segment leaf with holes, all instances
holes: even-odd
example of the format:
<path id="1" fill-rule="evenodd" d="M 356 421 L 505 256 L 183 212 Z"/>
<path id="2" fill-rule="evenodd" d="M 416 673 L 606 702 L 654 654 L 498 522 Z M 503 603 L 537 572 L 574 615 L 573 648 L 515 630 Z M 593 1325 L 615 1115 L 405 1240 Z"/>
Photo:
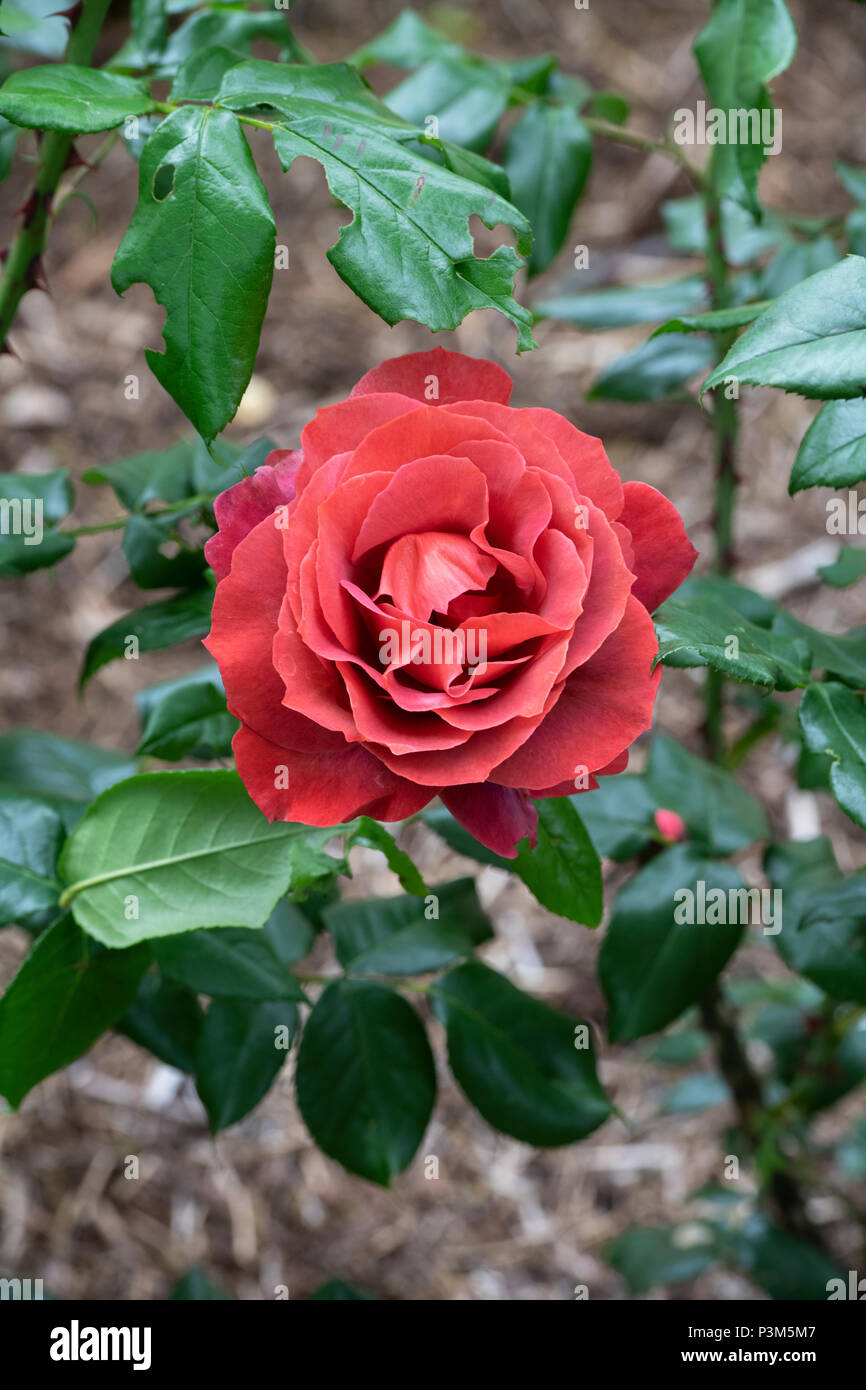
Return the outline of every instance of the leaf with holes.
<path id="1" fill-rule="evenodd" d="M 275 225 L 266 194 L 237 119 L 227 111 L 188 106 L 171 113 L 149 139 L 141 157 L 138 205 L 112 267 L 112 284 L 120 295 L 139 280 L 147 283 L 167 313 L 164 328 L 165 354 L 147 350 L 148 365 L 203 437 L 211 440 L 233 417 L 252 372 L 273 273 Z"/>

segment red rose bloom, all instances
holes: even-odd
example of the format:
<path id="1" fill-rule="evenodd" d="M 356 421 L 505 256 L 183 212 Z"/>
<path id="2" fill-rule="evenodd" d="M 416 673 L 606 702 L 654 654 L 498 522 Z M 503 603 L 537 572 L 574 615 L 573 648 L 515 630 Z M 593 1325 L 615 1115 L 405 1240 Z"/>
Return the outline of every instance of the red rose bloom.
<path id="1" fill-rule="evenodd" d="M 266 817 L 323 826 L 364 814 L 389 822 L 417 812 L 436 794 L 477 839 L 511 858 L 519 839 L 534 836 L 538 818 L 529 798 L 561 795 L 597 785 L 595 777 L 625 768 L 628 745 L 649 726 L 660 673 L 650 671 L 657 644 L 649 614 L 687 575 L 696 557 L 674 506 L 647 484 L 621 482 L 600 444 L 550 409 L 510 409 L 511 380 L 497 365 L 439 349 L 387 361 L 363 377 L 348 400 L 320 410 L 303 431 L 300 451 L 278 451 L 214 503 L 219 530 L 205 549 L 218 581 L 207 646 L 220 666 L 230 710 L 242 723 L 233 745 L 240 777 Z"/>

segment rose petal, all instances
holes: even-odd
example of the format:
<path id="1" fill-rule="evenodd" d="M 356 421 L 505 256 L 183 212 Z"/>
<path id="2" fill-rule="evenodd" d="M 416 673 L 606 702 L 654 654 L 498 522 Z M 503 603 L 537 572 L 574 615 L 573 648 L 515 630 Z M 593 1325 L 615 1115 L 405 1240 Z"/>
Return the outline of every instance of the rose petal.
<path id="1" fill-rule="evenodd" d="M 524 793 L 487 782 L 442 789 L 441 800 L 454 817 L 482 844 L 495 853 L 507 858 L 516 858 L 518 841 L 528 837 L 533 849 L 537 841 L 537 812 Z"/>
<path id="2" fill-rule="evenodd" d="M 620 518 L 631 534 L 636 580 L 632 593 L 651 613 L 683 582 L 695 563 L 697 552 L 689 540 L 678 512 L 671 502 L 654 488 L 642 482 L 631 482 L 624 485 L 625 506 Z"/>
<path id="3" fill-rule="evenodd" d="M 283 706 L 284 684 L 272 665 L 272 647 L 278 627 L 285 586 L 285 567 L 282 555 L 282 538 L 270 518 L 264 519 L 236 548 L 230 573 L 218 584 L 214 599 L 211 631 L 203 643 L 217 662 L 224 682 L 228 707 L 235 716 L 277 744 L 312 750 L 328 749 L 340 746 L 341 738 L 315 722 Z"/>
<path id="4" fill-rule="evenodd" d="M 653 624 L 644 607 L 630 595 L 622 623 L 588 662 L 581 666 L 568 678 L 553 708 L 533 735 L 510 757 L 494 769 L 491 778 L 502 785 L 525 788 L 537 783 L 541 769 L 553 785 L 565 780 L 573 780 L 579 767 L 592 772 L 609 763 L 649 727 L 661 671 L 649 669 L 658 649 Z"/>
<path id="5" fill-rule="evenodd" d="M 295 480 L 303 458 L 300 451 L 271 451 L 264 464 L 251 475 L 244 477 L 216 498 L 214 504 L 214 514 L 219 530 L 206 543 L 204 549 L 205 557 L 219 581 L 229 573 L 234 550 L 253 528 L 273 513 L 278 506 L 289 502 L 295 497 Z"/>
<path id="6" fill-rule="evenodd" d="M 238 772 L 252 799 L 269 820 L 294 821 L 313 826 L 329 826 L 365 814 L 384 821 L 400 820 L 419 811 L 435 793 L 431 787 L 420 787 L 393 774 L 363 747 L 343 744 L 341 748 L 326 752 L 288 750 L 272 743 L 244 726 L 234 737 L 233 746 Z"/>
<path id="7" fill-rule="evenodd" d="M 541 432 L 555 444 L 559 454 L 570 468 L 579 491 L 604 510 L 612 521 L 620 517 L 623 503 L 623 488 L 619 476 L 610 463 L 600 440 L 577 429 L 564 416 L 545 408 L 529 408 L 521 412 Z"/>
<path id="8" fill-rule="evenodd" d="M 375 392 L 398 392 L 424 402 L 443 404 L 470 399 L 497 401 L 507 406 L 514 385 L 509 375 L 495 363 L 466 356 L 438 346 L 430 350 L 389 359 L 365 374 L 353 389 L 352 398 Z"/>

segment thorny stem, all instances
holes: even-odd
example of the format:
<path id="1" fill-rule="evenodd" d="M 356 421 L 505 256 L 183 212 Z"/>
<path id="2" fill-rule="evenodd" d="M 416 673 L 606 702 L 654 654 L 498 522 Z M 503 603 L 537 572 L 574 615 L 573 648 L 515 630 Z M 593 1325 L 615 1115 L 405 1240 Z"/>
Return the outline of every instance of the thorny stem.
<path id="1" fill-rule="evenodd" d="M 68 179 L 64 184 L 53 204 L 50 222 L 54 222 L 85 177 L 95 169 L 104 159 L 120 138 L 119 130 L 112 130 L 91 154 L 86 162 L 75 168 Z"/>
<path id="2" fill-rule="evenodd" d="M 180 519 L 183 513 L 193 510 L 197 507 L 212 504 L 215 496 L 208 494 L 197 494 L 173 505 L 142 513 L 146 518 L 155 520 L 168 515 L 175 515 Z M 124 528 L 129 520 L 129 515 L 102 522 L 74 528 L 60 528 L 63 534 L 75 538 Z"/>
<path id="3" fill-rule="evenodd" d="M 0 285 L 0 350 L 4 344 L 22 297 L 40 279 L 41 261 L 51 217 L 52 201 L 72 148 L 74 136 L 65 132 L 47 131 L 42 134 L 36 175 L 32 189 L 22 209 L 22 224 L 9 249 Z M 73 21 L 65 57 L 65 63 L 89 67 L 110 0 L 82 0 L 80 11 Z"/>
<path id="4" fill-rule="evenodd" d="M 706 994 L 700 1005 L 704 1028 L 712 1037 L 719 1068 L 731 1091 L 747 1145 L 752 1153 L 760 1151 L 764 1138 L 765 1097 L 761 1079 L 752 1066 L 731 1011 L 718 982 Z M 713 520 L 714 542 L 713 571 L 723 578 L 734 569 L 733 524 L 737 484 L 737 450 L 739 423 L 735 395 L 728 395 L 724 384 L 716 389 L 713 412 L 714 510 Z M 707 272 L 712 310 L 723 309 L 730 306 L 730 287 L 721 216 L 721 198 L 715 176 L 717 165 L 712 154 L 703 187 L 707 234 Z M 791 1234 L 821 1247 L 822 1240 L 809 1219 L 799 1181 L 789 1170 L 777 1168 L 768 1180 L 768 1198 L 778 1223 Z M 723 721 L 724 675 L 712 668 L 706 670 L 704 740 L 708 758 L 724 766 L 726 755 Z M 717 362 L 721 362 L 731 347 L 736 330 L 713 334 Z"/>

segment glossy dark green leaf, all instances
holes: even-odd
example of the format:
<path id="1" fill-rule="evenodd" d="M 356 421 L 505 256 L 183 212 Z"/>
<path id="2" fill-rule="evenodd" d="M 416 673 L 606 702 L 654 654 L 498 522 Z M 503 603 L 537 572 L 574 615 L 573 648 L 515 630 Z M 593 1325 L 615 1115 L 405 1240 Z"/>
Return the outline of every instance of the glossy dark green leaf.
<path id="1" fill-rule="evenodd" d="M 319 1148 L 350 1171 L 385 1186 L 410 1163 L 424 1135 L 435 1100 L 436 1084 L 434 1062 L 424 1027 L 410 1005 L 385 985 L 347 978 L 327 985 L 306 1023 L 299 1051 L 296 1078 L 298 1103 L 306 1125 Z"/>
<path id="2" fill-rule="evenodd" d="M 130 779 L 99 797 L 65 843 L 59 869 L 68 886 L 64 895 L 80 925 L 107 945 L 118 946 L 198 928 L 233 926 L 261 927 L 280 898 L 291 889 L 294 895 L 331 880 L 340 870 L 342 863 L 321 851 L 337 829 L 314 829 L 286 822 L 268 822 L 251 800 L 236 773 L 218 770 L 156 773 Z"/>
<path id="3" fill-rule="evenodd" d="M 218 5 L 199 10 L 182 23 L 172 34 L 157 63 L 156 74 L 161 77 L 172 77 L 192 55 L 217 45 L 224 45 L 239 56 L 249 55 L 255 42 L 268 41 L 277 45 L 280 59 L 287 62 L 306 62 L 309 56 L 293 35 L 286 21 L 286 12 L 278 10 L 253 11 L 241 6 Z M 133 55 L 122 50 L 113 61 L 113 65 L 121 65 Z M 206 95 L 213 96 L 215 88 Z"/>
<path id="4" fill-rule="evenodd" d="M 717 0 L 707 23 L 694 42 L 694 51 L 712 108 L 720 109 L 728 119 L 741 112 L 747 119 L 746 129 L 728 133 L 728 141 L 713 146 L 714 178 L 720 191 L 743 202 L 757 213 L 757 176 L 765 157 L 763 113 L 772 109 L 766 84 L 790 65 L 796 52 L 797 34 L 784 0 Z M 747 115 L 751 112 L 758 117 L 759 131 L 754 131 Z"/>
<path id="5" fill-rule="evenodd" d="M 153 944 L 154 955 L 164 975 L 198 993 L 214 996 L 263 1001 L 272 1000 L 303 1001 L 305 997 L 298 983 L 283 965 L 261 930 L 227 928 L 185 932 L 163 938 Z"/>
<path id="6" fill-rule="evenodd" d="M 267 1092 L 286 1059 L 297 1025 L 297 1005 L 282 1000 L 261 1002 L 230 998 L 214 999 L 207 1011 L 198 1041 L 195 1074 L 196 1088 L 207 1112 L 211 1130 L 216 1133 L 239 1121 L 254 1108 Z"/>
<path id="7" fill-rule="evenodd" d="M 513 202 L 528 219 L 535 236 L 529 260 L 529 274 L 538 274 L 552 262 L 564 244 L 574 211 L 588 178 L 592 156 L 592 140 L 587 127 L 572 108 L 537 101 L 530 104 L 509 132 L 503 155 L 503 163 L 509 179 Z"/>
<path id="8" fill-rule="evenodd" d="M 654 338 L 604 368 L 587 394 L 589 399 L 607 399 L 631 402 L 644 402 L 658 400 L 685 387 L 686 383 L 709 365 L 713 357 L 713 345 L 704 339 L 688 335 L 673 334 L 658 338 Z"/>
<path id="9" fill-rule="evenodd" d="M 355 70 L 342 63 L 306 68 L 247 61 L 226 73 L 219 99 L 221 105 L 240 111 L 270 105 L 280 113 L 273 140 L 285 170 L 302 154 L 322 163 L 333 195 L 353 211 L 353 221 L 341 229 L 339 240 L 327 254 L 337 271 L 354 292 L 389 324 L 406 318 L 419 320 L 434 330 L 455 328 L 473 308 L 497 308 L 518 326 L 518 351 L 533 347 L 530 313 L 513 300 L 513 278 L 522 261 L 513 248 L 501 244 L 487 259 L 477 259 L 468 220 L 475 213 L 490 229 L 501 223 L 515 231 L 519 253 L 530 251 L 531 231 L 523 215 L 489 188 L 468 182 L 411 150 L 406 143 L 425 133 L 422 127 L 410 126 L 375 99 Z"/>
<path id="10" fill-rule="evenodd" d="M 472 878 L 439 885 L 425 902 L 409 895 L 377 899 L 345 900 L 328 907 L 324 913 L 325 924 L 332 935 L 338 960 L 353 975 L 414 975 L 436 970 L 457 957 L 470 955 L 476 946 L 493 937 L 490 923 L 480 907 Z"/>
<path id="11" fill-rule="evenodd" d="M 833 760 L 830 772 L 830 786 L 839 805 L 857 824 L 866 830 L 866 709 L 862 699 L 845 686 L 832 682 L 811 685 L 805 693 L 799 709 L 799 720 L 805 743 L 810 752 L 827 755 Z"/>
<path id="12" fill-rule="evenodd" d="M 810 667 L 810 649 L 803 638 L 774 633 L 743 616 L 722 589 L 696 589 L 666 601 L 656 612 L 654 618 L 659 645 L 659 657 L 664 663 L 675 657 L 673 664 L 710 666 L 735 680 L 751 683 L 767 690 L 775 688 L 788 690 L 808 683 Z"/>
<path id="13" fill-rule="evenodd" d="M 55 6 L 56 0 L 18 0 L 14 3 L 4 0 L 2 20 L 0 24 L 0 55 L 5 59 L 9 50 L 37 54 L 40 58 L 55 59 L 62 58 L 67 47 L 68 33 L 68 23 L 58 16 Z"/>
<path id="14" fill-rule="evenodd" d="M 599 959 L 599 973 L 609 1008 L 608 1030 L 611 1041 L 624 1042 L 659 1030 L 700 999 L 719 974 L 741 940 L 746 924 L 739 899 L 732 899 L 731 892 L 745 888 L 741 875 L 730 866 L 706 859 L 694 845 L 679 844 L 661 853 L 625 885 L 615 900 Z M 725 919 L 719 922 L 700 920 L 717 916 Z"/>
<path id="15" fill-rule="evenodd" d="M 230 112 L 188 105 L 170 114 L 150 138 L 140 160 L 139 203 L 112 266 L 112 283 L 119 294 L 140 280 L 148 284 L 167 314 L 164 327 L 165 353 L 146 352 L 148 364 L 205 440 L 214 438 L 233 417 L 251 376 L 273 273 L 275 228 L 266 193 L 237 119 Z"/>
<path id="16" fill-rule="evenodd" d="M 866 627 L 857 628 L 841 634 L 823 632 L 803 622 L 785 610 L 778 612 L 772 623 L 773 634 L 788 640 L 802 641 L 810 649 L 812 668 L 838 678 L 848 684 L 860 688 L 866 685 Z"/>
<path id="17" fill-rule="evenodd" d="M 115 1026 L 117 1030 L 170 1066 L 189 1074 L 194 1073 L 197 1046 L 204 1016 L 194 992 L 164 975 L 154 966 L 142 978 L 136 995 L 126 1012 Z"/>
<path id="18" fill-rule="evenodd" d="M 143 82 L 102 71 L 68 64 L 51 65 L 14 72 L 0 89 L 0 114 L 17 125 L 43 130 L 66 131 L 73 134 L 98 132 L 117 126 L 127 117 L 144 115 L 157 109 Z"/>
<path id="19" fill-rule="evenodd" d="M 56 530 L 56 524 L 68 514 L 73 504 L 73 492 L 66 469 L 41 474 L 17 473 L 0 474 L 0 577 L 15 577 L 56 563 L 73 549 L 75 539 Z"/>
<path id="20" fill-rule="evenodd" d="M 34 914 L 43 914 L 56 906 L 61 890 L 56 875 L 57 857 L 65 834 L 62 820 L 57 810 L 34 796 L 0 787 L 0 926 L 15 922 L 20 925 Z"/>
<path id="21" fill-rule="evenodd" d="M 618 776 L 601 778 L 597 789 L 580 794 L 576 807 L 599 856 L 617 861 L 629 859 L 638 853 L 655 839 L 655 829 L 653 819 L 657 804 L 644 777 L 633 774 L 623 774 Z"/>
<path id="22" fill-rule="evenodd" d="M 315 941 L 317 927 L 308 901 L 301 907 L 284 896 L 277 903 L 261 931 L 275 956 L 287 969 L 311 953 Z"/>
<path id="23" fill-rule="evenodd" d="M 818 572 L 827 584 L 839 589 L 848 587 L 866 576 L 866 547 L 860 548 L 842 546 L 836 560 L 832 564 L 819 567 Z"/>
<path id="24" fill-rule="evenodd" d="M 815 486 L 849 488 L 866 479 L 866 398 L 856 398 L 848 400 L 831 401 L 822 407 L 803 437 L 793 466 L 788 490 L 792 495 L 804 489 Z"/>
<path id="25" fill-rule="evenodd" d="M 131 1003 L 150 958 L 148 947 L 140 945 L 123 951 L 105 951 L 83 934 L 67 914 L 40 936 L 0 1000 L 0 1092 L 15 1109 L 33 1086 L 86 1052 L 99 1036 L 120 1018 Z"/>
<path id="26" fill-rule="evenodd" d="M 533 1145 L 551 1147 L 576 1141 L 598 1127 L 610 1114 L 611 1106 L 597 1078 L 593 1048 L 587 1026 L 520 991 L 503 976 L 478 962 L 469 962 L 456 967 L 434 983 L 431 992 L 436 1012 L 446 1028 L 450 1069 L 470 1101 L 494 1128 Z"/>
<path id="27" fill-rule="evenodd" d="M 704 392 L 730 378 L 760 386 L 774 386 L 812 398 L 831 399 L 860 396 L 866 383 L 866 258 L 850 255 L 837 264 L 815 274 L 786 292 L 738 339 L 724 359 L 703 383 Z"/>
<path id="28" fill-rule="evenodd" d="M 666 735 L 658 733 L 653 740 L 645 775 L 648 788 L 659 806 L 675 811 L 682 817 L 696 846 L 712 855 L 730 855 L 742 850 L 755 841 L 767 838 L 770 832 L 766 815 L 761 805 L 730 773 L 700 757 L 694 755 Z"/>
<path id="29" fill-rule="evenodd" d="M 740 267 L 782 244 L 788 234 L 784 219 L 764 208 L 760 221 L 747 208 L 729 198 L 723 198 L 721 209 L 722 236 L 726 259 L 731 266 Z M 699 195 L 664 202 L 661 209 L 668 237 L 675 250 L 690 253 L 705 253 L 707 242 L 706 216 L 703 200 Z"/>
<path id="30" fill-rule="evenodd" d="M 647 285 L 620 286 L 563 295 L 533 304 L 536 315 L 565 321 L 585 329 L 608 329 L 644 323 L 651 323 L 700 308 L 707 300 L 706 282 L 702 276 L 694 275 L 683 278 Z"/>
<path id="31" fill-rule="evenodd" d="M 146 605 L 122 616 L 95 636 L 88 646 L 79 680 L 79 688 L 83 687 L 97 671 L 113 660 L 126 658 L 127 653 L 139 653 L 163 649 L 191 639 L 204 637 L 210 628 L 213 591 L 207 587 Z"/>
<path id="32" fill-rule="evenodd" d="M 142 726 L 139 753 L 175 762 L 187 756 L 208 759 L 229 756 L 232 739 L 240 724 L 227 710 L 221 679 L 216 665 L 207 665 L 185 677 L 144 688 L 136 694 L 136 706 Z"/>
<path id="33" fill-rule="evenodd" d="M 179 517 L 175 515 L 157 518 L 138 514 L 130 517 L 124 529 L 122 548 L 134 582 L 142 588 L 198 587 L 201 583 L 206 564 L 201 548 L 190 546 L 175 531 Z"/>

